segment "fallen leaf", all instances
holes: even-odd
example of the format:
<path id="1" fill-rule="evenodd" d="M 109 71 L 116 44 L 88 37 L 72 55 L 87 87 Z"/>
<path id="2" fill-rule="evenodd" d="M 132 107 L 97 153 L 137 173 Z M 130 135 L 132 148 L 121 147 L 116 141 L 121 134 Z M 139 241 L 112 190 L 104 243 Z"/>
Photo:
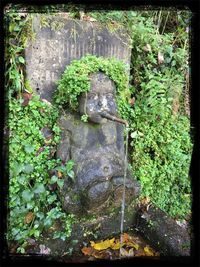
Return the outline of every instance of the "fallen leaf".
<path id="1" fill-rule="evenodd" d="M 103 259 L 107 258 L 107 253 L 106 255 L 105 251 L 102 251 L 98 252 L 100 251 L 96 251 L 91 255 L 98 259 Z"/>
<path id="2" fill-rule="evenodd" d="M 140 204 L 144 205 L 148 205 L 150 201 L 150 197 L 146 196 L 148 197 L 145 197 L 140 200 Z"/>
<path id="3" fill-rule="evenodd" d="M 25 223 L 29 224 L 30 223 L 31 223 L 34 218 L 34 213 L 32 212 L 28 212 L 28 213 L 25 218 Z"/>
<path id="4" fill-rule="evenodd" d="M 94 251 L 92 247 L 83 247 L 81 250 L 84 255 L 90 255 L 88 256 L 92 255 L 93 250 Z"/>
<path id="5" fill-rule="evenodd" d="M 111 249 L 116 250 L 118 250 L 120 247 L 120 241 L 116 242 L 118 243 L 114 243 L 111 247 Z M 124 244 L 126 243 L 122 243 L 122 247 Z"/>
<path id="6" fill-rule="evenodd" d="M 123 233 L 122 236 L 122 242 L 129 242 L 130 241 L 130 237 L 127 233 Z"/>
<path id="7" fill-rule="evenodd" d="M 139 249 L 139 245 L 133 242 L 127 242 L 126 245 L 130 247 L 135 248 L 137 251 Z"/>
<path id="8" fill-rule="evenodd" d="M 32 94 L 25 92 L 22 94 L 24 102 L 23 101 L 22 106 L 27 106 L 29 102 L 32 97 Z"/>
<path id="9" fill-rule="evenodd" d="M 62 177 L 62 173 L 59 171 L 58 170 L 57 175 L 59 178 Z"/>
<path id="10" fill-rule="evenodd" d="M 149 246 L 145 246 L 144 249 L 145 255 L 148 256 L 154 256 L 154 253 L 153 248 L 152 250 Z"/>
<path id="11" fill-rule="evenodd" d="M 109 240 L 108 238 L 107 240 L 97 243 L 96 243 L 92 241 L 90 241 L 92 247 L 97 250 L 103 250 L 108 248 L 112 246 L 115 240 L 115 238 L 113 238 Z"/>

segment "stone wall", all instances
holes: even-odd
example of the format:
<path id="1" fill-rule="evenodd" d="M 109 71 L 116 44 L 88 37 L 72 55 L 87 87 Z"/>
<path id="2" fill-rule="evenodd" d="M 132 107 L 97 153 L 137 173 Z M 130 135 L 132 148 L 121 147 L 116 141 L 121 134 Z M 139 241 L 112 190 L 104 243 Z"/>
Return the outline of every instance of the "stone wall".
<path id="1" fill-rule="evenodd" d="M 66 65 L 69 65 L 72 60 L 79 59 L 87 54 L 106 57 L 114 57 L 121 60 L 130 66 L 130 59 L 131 53 L 130 40 L 123 29 L 113 32 L 109 32 L 107 28 L 103 27 L 96 22 L 92 22 L 76 20 L 69 20 L 62 17 L 62 15 L 52 15 L 36 14 L 33 20 L 33 29 L 36 34 L 35 40 L 30 42 L 25 52 L 26 62 L 26 68 L 27 78 L 34 90 L 36 90 L 41 96 L 43 98 L 51 101 L 53 91 L 56 89 L 55 81 L 61 78 L 61 76 L 65 69 Z M 49 25 L 45 27 L 41 27 L 41 21 L 45 19 L 49 21 Z M 56 31 L 52 25 L 58 25 Z"/>

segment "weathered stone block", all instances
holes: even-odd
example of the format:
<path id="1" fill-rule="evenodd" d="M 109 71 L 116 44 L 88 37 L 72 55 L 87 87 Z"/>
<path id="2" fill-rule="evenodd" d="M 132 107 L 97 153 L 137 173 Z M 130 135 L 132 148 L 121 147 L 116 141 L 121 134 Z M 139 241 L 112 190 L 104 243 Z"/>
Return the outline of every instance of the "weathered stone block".
<path id="1" fill-rule="evenodd" d="M 157 207 L 151 206 L 148 211 L 144 212 L 138 212 L 136 222 L 137 222 L 135 226 L 138 230 L 138 234 L 145 238 L 145 240 L 149 242 L 150 245 L 160 252 L 162 256 L 190 256 L 191 243 L 191 239 L 190 235 L 187 230 L 180 226 L 170 217 L 164 212 Z"/>
<path id="2" fill-rule="evenodd" d="M 41 95 L 41 97 L 50 101 L 52 100 L 52 94 L 56 87 L 55 81 L 61 78 L 61 76 L 65 69 L 66 65 L 69 65 L 72 60 L 79 59 L 87 54 L 90 54 L 107 58 L 114 57 L 121 60 L 129 65 L 130 63 L 131 50 L 129 37 L 125 34 L 124 30 L 118 30 L 114 32 L 109 32 L 107 28 L 103 27 L 96 22 L 92 22 L 75 20 L 69 20 L 62 17 L 62 15 L 52 15 L 36 14 L 33 20 L 33 29 L 36 34 L 35 40 L 30 42 L 25 51 L 26 63 L 26 74 L 31 86 Z M 50 26 L 45 27 L 41 27 L 41 22 L 42 16 L 50 21 Z M 59 26 L 57 30 L 52 28 L 53 23 Z"/>

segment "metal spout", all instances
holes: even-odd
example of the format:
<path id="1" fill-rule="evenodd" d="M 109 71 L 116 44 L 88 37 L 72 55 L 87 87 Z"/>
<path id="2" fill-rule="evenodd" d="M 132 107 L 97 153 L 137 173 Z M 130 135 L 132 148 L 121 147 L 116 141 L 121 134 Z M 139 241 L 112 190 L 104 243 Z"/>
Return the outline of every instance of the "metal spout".
<path id="1" fill-rule="evenodd" d="M 103 112 L 102 115 L 102 117 L 106 118 L 113 121 L 117 121 L 118 122 L 126 125 L 127 128 L 128 126 L 128 122 L 127 121 L 112 115 L 106 112 Z"/>

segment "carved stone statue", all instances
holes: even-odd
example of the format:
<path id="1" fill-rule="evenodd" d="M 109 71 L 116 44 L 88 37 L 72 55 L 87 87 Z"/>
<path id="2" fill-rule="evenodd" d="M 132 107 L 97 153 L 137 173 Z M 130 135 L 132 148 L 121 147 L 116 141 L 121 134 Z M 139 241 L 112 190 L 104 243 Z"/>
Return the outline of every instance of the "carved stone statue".
<path id="1" fill-rule="evenodd" d="M 79 113 L 75 114 L 67 112 L 62 115 L 59 120 L 59 125 L 61 128 L 61 140 L 57 150 L 57 158 L 61 159 L 63 164 L 71 159 L 75 162 L 75 179 L 73 182 L 69 177 L 65 177 L 64 187 L 59 192 L 64 210 L 76 214 L 104 214 L 114 208 L 121 206 L 123 187 L 124 165 L 124 125 L 119 122 L 106 119 L 113 116 L 117 116 L 117 106 L 115 96 L 116 92 L 114 82 L 109 79 L 105 74 L 99 72 L 91 75 L 91 91 L 82 94 L 79 99 Z M 137 181 L 133 179 L 128 171 L 126 182 L 126 204 L 130 203 L 139 193 L 139 185 Z M 88 114 L 88 122 L 81 121 L 81 115 Z"/>

